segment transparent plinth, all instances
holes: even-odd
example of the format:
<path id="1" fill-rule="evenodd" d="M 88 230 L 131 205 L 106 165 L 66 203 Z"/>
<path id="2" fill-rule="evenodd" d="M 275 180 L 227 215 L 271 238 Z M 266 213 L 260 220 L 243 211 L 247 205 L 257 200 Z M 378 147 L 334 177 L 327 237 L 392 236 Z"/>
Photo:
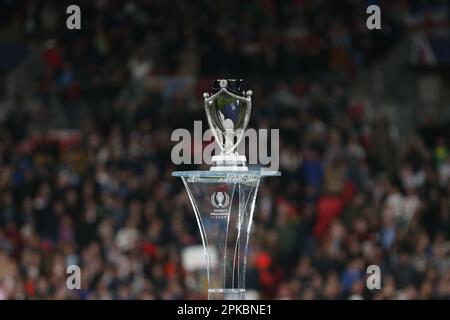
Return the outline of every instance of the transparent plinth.
<path id="1" fill-rule="evenodd" d="M 281 175 L 276 171 L 250 170 L 245 172 L 231 171 L 181 171 L 173 172 L 172 176 L 181 177 L 187 191 L 194 210 L 200 232 L 204 250 L 208 282 L 208 300 L 243 300 L 245 296 L 245 278 L 247 259 L 247 251 L 257 192 L 261 178 Z"/>

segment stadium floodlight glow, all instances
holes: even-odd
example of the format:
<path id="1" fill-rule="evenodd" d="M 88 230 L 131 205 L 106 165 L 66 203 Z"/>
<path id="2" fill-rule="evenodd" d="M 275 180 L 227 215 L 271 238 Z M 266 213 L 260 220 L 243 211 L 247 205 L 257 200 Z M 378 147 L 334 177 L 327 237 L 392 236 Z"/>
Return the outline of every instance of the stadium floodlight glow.
<path id="1" fill-rule="evenodd" d="M 173 176 L 181 177 L 194 210 L 202 241 L 206 263 L 208 283 L 208 299 L 212 300 L 223 299 L 245 299 L 245 277 L 247 262 L 247 252 L 257 192 L 261 178 L 268 176 L 279 176 L 280 172 L 261 169 L 249 169 L 246 164 L 246 157 L 237 153 L 236 149 L 243 137 L 250 118 L 251 108 L 251 90 L 244 92 L 240 96 L 242 79 L 223 79 L 213 81 L 213 94 L 204 93 L 205 110 L 209 125 L 220 148 L 220 154 L 212 157 L 213 166 L 209 170 L 197 171 L 174 171 Z"/>

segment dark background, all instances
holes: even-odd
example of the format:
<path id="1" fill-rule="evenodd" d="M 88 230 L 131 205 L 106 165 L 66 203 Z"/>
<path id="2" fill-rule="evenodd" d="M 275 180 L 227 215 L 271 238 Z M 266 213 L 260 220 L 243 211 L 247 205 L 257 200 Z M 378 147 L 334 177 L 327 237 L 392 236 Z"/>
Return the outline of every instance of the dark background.
<path id="1" fill-rule="evenodd" d="M 258 195 L 247 273 L 247 287 L 254 297 L 275 299 L 450 299 L 450 163 L 449 50 L 448 1 L 389 1 L 261 0 L 239 1 L 26 1 L 0 0 L 0 299 L 162 299 L 205 298 L 204 287 L 193 285 L 199 277 L 184 270 L 180 255 L 185 247 L 201 243 L 190 203 L 180 181 L 171 177 L 171 172 L 189 167 L 172 165 L 170 134 L 176 127 L 192 129 L 194 120 L 206 121 L 202 105 L 202 92 L 209 91 L 212 79 L 231 77 L 245 78 L 245 87 L 254 91 L 250 128 L 280 128 L 280 168 L 283 177 L 265 180 Z M 382 269 L 382 290 L 369 291 L 365 287 L 366 266 L 377 263 Z M 82 270 L 82 290 L 67 291 L 65 266 L 78 263 Z M 382 7 L 382 30 L 367 30 L 365 9 L 371 4 Z M 81 30 L 66 29 L 66 6 L 77 3 L 81 9 Z"/>

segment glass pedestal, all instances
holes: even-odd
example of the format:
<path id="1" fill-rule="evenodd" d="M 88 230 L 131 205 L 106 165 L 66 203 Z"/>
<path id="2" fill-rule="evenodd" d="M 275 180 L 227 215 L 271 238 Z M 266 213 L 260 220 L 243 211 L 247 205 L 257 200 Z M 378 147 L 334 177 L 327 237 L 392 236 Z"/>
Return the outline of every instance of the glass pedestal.
<path id="1" fill-rule="evenodd" d="M 201 236 L 205 255 L 208 283 L 208 300 L 243 300 L 245 296 L 245 278 L 247 258 L 247 251 L 256 197 L 261 177 L 280 176 L 280 172 L 251 170 L 249 171 L 181 171 L 173 172 L 172 176 L 181 177 L 187 191 L 194 210 Z M 218 258 L 213 260 L 213 255 Z"/>

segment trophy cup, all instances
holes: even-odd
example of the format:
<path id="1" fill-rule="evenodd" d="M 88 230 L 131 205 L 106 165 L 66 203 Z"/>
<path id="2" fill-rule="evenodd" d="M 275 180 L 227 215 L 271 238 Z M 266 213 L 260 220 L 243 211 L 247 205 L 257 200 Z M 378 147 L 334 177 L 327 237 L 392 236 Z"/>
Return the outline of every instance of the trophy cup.
<path id="1" fill-rule="evenodd" d="M 212 157 L 213 164 L 210 170 L 196 171 L 176 171 L 171 174 L 177 177 L 181 177 L 194 210 L 202 241 L 205 256 L 208 285 L 208 300 L 243 300 L 245 296 L 245 278 L 247 258 L 247 250 L 257 192 L 261 177 L 272 176 L 280 176 L 279 172 L 260 169 L 256 170 L 249 170 L 245 155 L 239 155 L 235 150 L 243 138 L 248 124 L 251 110 L 251 91 L 241 92 L 242 79 L 213 80 L 213 94 L 204 93 L 205 110 L 209 125 L 220 148 L 220 154 Z M 213 263 L 213 257 L 217 257 L 217 263 Z"/>

